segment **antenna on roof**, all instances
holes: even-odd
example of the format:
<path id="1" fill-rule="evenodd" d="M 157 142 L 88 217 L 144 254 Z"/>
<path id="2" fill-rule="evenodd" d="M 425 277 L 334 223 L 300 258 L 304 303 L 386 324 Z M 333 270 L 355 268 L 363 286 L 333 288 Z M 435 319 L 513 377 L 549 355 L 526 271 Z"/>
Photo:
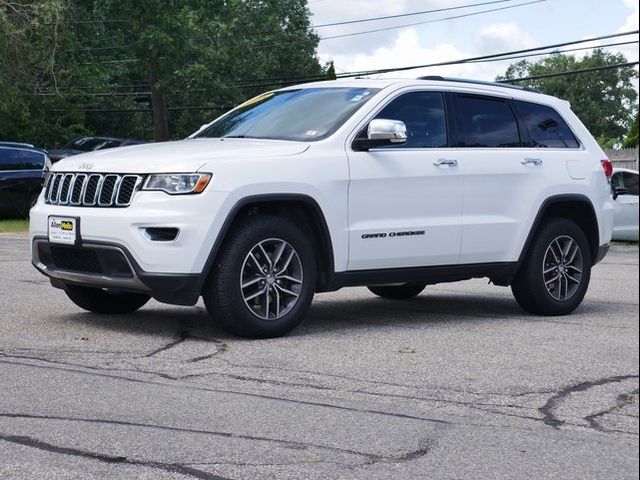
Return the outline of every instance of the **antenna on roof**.
<path id="1" fill-rule="evenodd" d="M 509 84 L 500 82 L 494 82 L 477 80 L 463 79 L 459 78 L 445 77 L 434 75 L 429 76 L 424 76 L 418 77 L 419 80 L 423 80 L 440 81 L 449 82 L 466 83 L 484 85 L 502 87 L 500 88 L 516 89 L 514 90 L 527 91 L 537 93 L 543 93 L 536 89 L 514 85 Z"/>

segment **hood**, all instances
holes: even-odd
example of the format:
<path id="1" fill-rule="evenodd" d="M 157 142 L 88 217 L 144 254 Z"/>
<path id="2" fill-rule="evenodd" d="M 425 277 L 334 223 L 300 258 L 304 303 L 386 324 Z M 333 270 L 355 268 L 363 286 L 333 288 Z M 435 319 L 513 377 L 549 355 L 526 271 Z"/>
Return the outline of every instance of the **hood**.
<path id="1" fill-rule="evenodd" d="M 215 139 L 199 138 L 170 142 L 154 143 L 107 149 L 63 158 L 54 165 L 52 171 L 85 171 L 107 173 L 164 173 L 195 172 L 208 162 L 233 158 L 239 159 L 259 157 L 263 158 L 289 156 L 300 154 L 308 149 L 307 143 L 273 140 L 249 139 Z"/>

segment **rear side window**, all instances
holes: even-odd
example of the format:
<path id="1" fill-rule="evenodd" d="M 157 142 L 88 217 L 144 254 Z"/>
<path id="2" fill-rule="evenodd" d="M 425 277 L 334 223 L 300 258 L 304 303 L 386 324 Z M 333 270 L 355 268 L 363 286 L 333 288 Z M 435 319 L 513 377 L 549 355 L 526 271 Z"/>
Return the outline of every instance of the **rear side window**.
<path id="1" fill-rule="evenodd" d="M 407 142 L 401 145 L 395 145 L 391 148 L 442 148 L 447 146 L 447 133 L 443 95 L 438 92 L 410 92 L 395 99 L 376 115 L 376 119 L 400 120 L 407 126 Z M 366 136 L 366 128 L 363 135 Z"/>
<path id="2" fill-rule="evenodd" d="M 640 192 L 639 185 L 639 178 L 638 174 L 634 174 L 629 172 L 621 172 L 616 174 L 619 180 L 618 181 L 619 185 L 613 185 L 623 187 L 627 189 L 630 195 L 638 196 Z"/>
<path id="3" fill-rule="evenodd" d="M 517 108 L 528 130 L 533 142 L 530 146 L 544 148 L 579 148 L 580 144 L 562 117 L 551 107 L 533 103 L 521 101 L 515 101 Z"/>
<path id="4" fill-rule="evenodd" d="M 0 148 L 0 171 L 18 170 L 22 169 L 21 161 L 17 150 Z"/>
<path id="5" fill-rule="evenodd" d="M 456 95 L 456 102 L 457 146 L 468 148 L 507 148 L 520 147 L 521 143 L 517 120 L 507 100 L 491 97 L 464 95 Z"/>
<path id="6" fill-rule="evenodd" d="M 45 159 L 44 154 L 36 152 L 26 151 L 20 151 L 20 155 L 25 169 L 40 170 L 44 168 L 45 163 Z"/>

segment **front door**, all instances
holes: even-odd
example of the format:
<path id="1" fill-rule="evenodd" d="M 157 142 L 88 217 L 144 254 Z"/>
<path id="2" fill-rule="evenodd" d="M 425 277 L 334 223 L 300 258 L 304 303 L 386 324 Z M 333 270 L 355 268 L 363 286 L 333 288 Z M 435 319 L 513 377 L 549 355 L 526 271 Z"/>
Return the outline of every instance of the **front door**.
<path id="1" fill-rule="evenodd" d="M 462 190 L 455 151 L 448 149 L 447 124 L 444 93 L 433 91 L 413 91 L 398 95 L 369 120 L 376 118 L 403 121 L 407 127 L 408 141 L 404 145 L 373 149 L 369 151 L 354 151 L 348 147 L 350 174 L 349 199 L 349 270 L 361 270 L 446 265 L 456 264 L 460 253 L 462 216 Z M 358 135 L 366 135 L 366 127 Z"/>

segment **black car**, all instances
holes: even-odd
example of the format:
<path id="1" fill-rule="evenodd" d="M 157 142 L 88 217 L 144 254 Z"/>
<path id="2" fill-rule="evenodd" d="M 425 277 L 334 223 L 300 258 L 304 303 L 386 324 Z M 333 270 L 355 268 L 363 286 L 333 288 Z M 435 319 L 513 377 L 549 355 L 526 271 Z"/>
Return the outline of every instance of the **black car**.
<path id="1" fill-rule="evenodd" d="M 48 152 L 52 162 L 56 162 L 61 159 L 66 157 L 88 152 L 105 149 L 140 144 L 145 143 L 144 141 L 131 139 L 111 137 L 95 136 L 91 137 L 81 137 L 74 140 L 66 145 L 62 148 L 49 150 Z"/>
<path id="2" fill-rule="evenodd" d="M 27 217 L 30 209 L 36 202 L 43 185 L 45 176 L 51 165 L 49 158 L 45 151 L 23 144 L 12 144 L 8 142 L 0 142 L 0 218 L 16 216 Z"/>

